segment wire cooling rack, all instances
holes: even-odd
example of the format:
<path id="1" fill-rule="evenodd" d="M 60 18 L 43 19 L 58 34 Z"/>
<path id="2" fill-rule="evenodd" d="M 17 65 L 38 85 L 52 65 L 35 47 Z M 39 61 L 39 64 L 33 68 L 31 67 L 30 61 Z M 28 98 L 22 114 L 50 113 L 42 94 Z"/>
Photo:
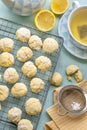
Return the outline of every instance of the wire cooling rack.
<path id="1" fill-rule="evenodd" d="M 42 32 L 33 28 L 29 27 L 26 28 L 30 29 L 31 33 L 37 35 L 43 39 L 41 40 L 47 39 L 45 38 L 49 37 L 53 38 L 57 40 L 59 44 L 59 48 L 58 51 L 53 54 L 48 54 L 43 51 L 44 50 L 37 51 L 33 51 L 34 54 L 31 60 L 32 61 L 34 62 L 35 59 L 41 55 L 42 55 L 46 56 L 50 58 L 52 62 L 52 69 L 47 72 L 41 72 L 39 69 L 36 77 L 40 78 L 45 82 L 45 86 L 43 91 L 38 94 L 33 93 L 30 88 L 29 85 L 31 79 L 28 78 L 23 75 L 21 71 L 21 69 L 22 65 L 24 64 L 17 60 L 16 55 L 18 49 L 22 46 L 28 46 L 28 44 L 27 43 L 23 43 L 17 40 L 15 34 L 16 30 L 21 27 L 26 27 L 26 26 L 6 20 L 7 19 L 0 18 L 0 38 L 8 37 L 14 40 L 15 44 L 13 49 L 11 53 L 13 54 L 15 59 L 15 63 L 14 63 L 13 67 L 16 68 L 16 69 L 19 74 L 19 82 L 21 82 L 25 83 L 28 88 L 29 92 L 28 92 L 27 96 L 24 97 L 19 99 L 13 97 L 10 92 L 9 97 L 5 101 L 1 103 L 2 107 L 2 109 L 0 111 L 0 130 L 17 130 L 17 126 L 9 121 L 7 117 L 7 113 L 9 109 L 13 107 L 17 107 L 21 109 L 23 113 L 22 115 L 22 119 L 25 118 L 31 120 L 32 123 L 34 127 L 34 130 L 37 130 L 38 123 L 41 115 L 41 113 L 35 116 L 30 116 L 26 114 L 24 107 L 25 101 L 31 97 L 39 98 L 43 106 L 44 106 L 45 101 L 46 99 L 50 84 L 49 83 L 49 79 L 52 75 L 56 66 L 57 62 L 62 46 L 63 40 L 62 38 L 52 34 Z M 0 80 L 0 84 L 7 85 L 11 91 L 11 89 L 12 85 L 5 82 L 3 78 L 3 74 L 6 69 L 7 68 L 1 67 L 0 68 L 0 73 L 1 77 Z M 0 53 L 2 53 L 1 51 Z"/>

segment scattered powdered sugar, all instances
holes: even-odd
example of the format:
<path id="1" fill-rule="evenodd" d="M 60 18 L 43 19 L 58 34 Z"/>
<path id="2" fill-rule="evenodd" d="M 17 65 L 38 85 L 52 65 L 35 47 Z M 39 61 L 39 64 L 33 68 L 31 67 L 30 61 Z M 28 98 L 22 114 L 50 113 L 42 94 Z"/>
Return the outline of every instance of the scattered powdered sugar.
<path id="1" fill-rule="evenodd" d="M 31 67 L 33 66 L 33 63 L 29 61 L 25 63 L 25 66 L 30 68 Z"/>
<path id="2" fill-rule="evenodd" d="M 19 117 L 21 117 L 19 116 L 23 113 L 17 108 L 14 108 L 13 111 L 12 115 L 14 118 Z"/>
<path id="3" fill-rule="evenodd" d="M 28 66 L 32 64 L 32 63 L 28 61 L 28 62 L 25 63 L 26 66 Z"/>
<path id="4" fill-rule="evenodd" d="M 24 37 L 28 35 L 30 35 L 30 31 L 28 30 L 24 30 L 20 32 L 23 37 L 24 35 Z"/>
<path id="5" fill-rule="evenodd" d="M 19 114 L 21 113 L 18 113 L 14 112 L 12 116 L 15 118 L 21 115 Z"/>
<path id="6" fill-rule="evenodd" d="M 26 55 L 22 53 L 22 54 L 18 56 L 21 57 L 23 59 L 27 58 L 26 57 Z"/>
<path id="7" fill-rule="evenodd" d="M 71 105 L 74 111 L 75 110 L 80 110 L 81 108 L 81 104 L 76 102 L 73 102 Z"/>
<path id="8" fill-rule="evenodd" d="M 43 61 L 43 63 L 47 63 L 48 61 L 48 59 L 46 57 Z"/>
<path id="9" fill-rule="evenodd" d="M 27 125 L 23 125 L 25 124 L 19 126 L 20 129 L 25 129 L 23 130 L 27 129 Z"/>

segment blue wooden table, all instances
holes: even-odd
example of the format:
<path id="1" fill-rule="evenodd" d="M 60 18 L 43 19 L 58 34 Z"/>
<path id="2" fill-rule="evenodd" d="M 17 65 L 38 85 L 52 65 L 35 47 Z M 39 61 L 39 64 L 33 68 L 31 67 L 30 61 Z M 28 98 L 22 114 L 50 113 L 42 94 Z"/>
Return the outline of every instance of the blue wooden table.
<path id="1" fill-rule="evenodd" d="M 80 59 L 72 55 L 63 47 L 61 52 L 56 68 L 55 72 L 56 71 L 57 71 L 61 73 L 63 77 L 62 87 L 63 85 L 72 84 L 76 83 L 76 82 L 73 78 L 72 82 L 69 82 L 66 77 L 65 70 L 65 69 L 69 64 L 73 64 L 78 65 L 83 74 L 84 79 L 87 79 L 87 60 Z M 24 24 L 28 26 L 35 27 L 34 24 L 34 15 L 25 17 L 19 16 L 18 16 L 14 14 L 0 1 L 0 17 L 8 19 L 12 21 L 14 21 L 18 23 Z M 49 116 L 46 113 L 46 109 L 52 105 L 53 103 L 53 97 L 52 93 L 55 88 L 56 87 L 50 86 L 50 89 L 48 93 L 44 108 L 43 109 L 40 120 L 38 126 L 37 130 L 44 130 L 44 124 L 50 120 Z M 57 19 L 56 17 L 57 21 L 56 24 L 52 31 L 49 32 L 51 33 L 55 33 L 57 36 L 58 32 L 58 26 L 59 18 L 57 15 Z M 50 9 L 50 0 L 47 0 L 46 5 L 43 7 L 46 9 Z M 87 5 L 87 1 L 85 0 L 79 0 L 80 4 L 83 5 Z M 70 7 L 71 9 L 71 4 L 73 1 L 74 0 L 70 0 Z"/>

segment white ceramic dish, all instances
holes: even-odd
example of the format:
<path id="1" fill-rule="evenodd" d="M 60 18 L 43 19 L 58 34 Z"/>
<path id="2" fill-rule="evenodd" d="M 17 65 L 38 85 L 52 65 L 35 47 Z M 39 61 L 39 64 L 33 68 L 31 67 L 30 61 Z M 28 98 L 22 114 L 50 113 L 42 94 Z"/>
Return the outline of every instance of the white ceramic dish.
<path id="1" fill-rule="evenodd" d="M 73 55 L 79 58 L 83 59 L 87 59 L 87 50 L 84 50 L 77 47 L 72 44 L 70 38 L 68 30 L 68 26 L 67 21 L 68 23 L 68 17 L 70 13 L 72 10 L 68 10 L 61 18 L 59 22 L 58 29 L 58 31 L 59 35 L 63 37 L 64 38 L 64 42 L 63 45 L 67 51 L 71 53 Z"/>

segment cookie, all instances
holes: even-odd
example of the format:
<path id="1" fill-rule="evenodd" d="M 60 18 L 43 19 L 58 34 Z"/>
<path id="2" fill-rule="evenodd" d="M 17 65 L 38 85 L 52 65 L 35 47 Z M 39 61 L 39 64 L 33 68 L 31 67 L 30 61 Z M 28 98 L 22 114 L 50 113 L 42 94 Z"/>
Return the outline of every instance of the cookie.
<path id="1" fill-rule="evenodd" d="M 14 44 L 14 41 L 11 39 L 7 37 L 0 39 L 0 50 L 4 52 L 11 52 L 13 48 Z"/>
<path id="2" fill-rule="evenodd" d="M 17 130 L 33 130 L 33 126 L 30 120 L 24 119 L 23 119 L 19 121 L 18 125 Z"/>
<path id="3" fill-rule="evenodd" d="M 82 81 L 83 79 L 83 75 L 81 71 L 79 69 L 75 74 L 74 76 L 76 80 L 78 83 Z"/>
<path id="4" fill-rule="evenodd" d="M 26 61 L 22 67 L 22 71 L 24 75 L 30 78 L 34 77 L 37 73 L 37 69 L 33 62 L 29 61 L 27 63 Z"/>
<path id="5" fill-rule="evenodd" d="M 16 32 L 16 36 L 19 41 L 24 42 L 28 42 L 31 35 L 31 34 L 30 30 L 24 27 L 19 28 Z"/>
<path id="6" fill-rule="evenodd" d="M 54 39 L 52 38 L 46 38 L 43 42 L 43 50 L 46 52 L 51 54 L 52 53 L 56 52 L 58 50 L 59 46 L 58 42 Z"/>
<path id="7" fill-rule="evenodd" d="M 19 76 L 15 68 L 9 67 L 9 68 L 5 70 L 4 75 L 4 80 L 9 83 L 14 83 L 18 81 L 19 77 Z"/>
<path id="8" fill-rule="evenodd" d="M 19 108 L 15 107 L 11 108 L 8 112 L 8 118 L 11 122 L 16 123 L 17 123 L 21 120 L 22 112 Z"/>
<path id="9" fill-rule="evenodd" d="M 25 84 L 23 83 L 18 83 L 14 84 L 14 85 L 11 90 L 11 93 L 14 97 L 19 98 L 24 97 L 26 94 L 27 96 L 28 90 Z"/>
<path id="10" fill-rule="evenodd" d="M 44 56 L 41 56 L 35 59 L 35 64 L 38 68 L 39 69 L 44 72 L 45 72 L 51 69 L 52 64 L 50 59 L 48 57 Z"/>
<path id="11" fill-rule="evenodd" d="M 22 62 L 25 62 L 32 58 L 33 54 L 32 50 L 28 47 L 23 46 L 23 47 L 20 48 L 17 52 L 17 59 Z"/>
<path id="12" fill-rule="evenodd" d="M 0 54 L 0 66 L 5 67 L 9 67 L 13 65 L 14 63 L 14 56 L 11 54 L 7 52 L 4 52 Z"/>
<path id="13" fill-rule="evenodd" d="M 60 73 L 56 72 L 54 72 L 50 81 L 51 84 L 55 86 L 60 86 L 62 82 L 62 77 Z"/>
<path id="14" fill-rule="evenodd" d="M 66 72 L 67 75 L 72 75 L 79 70 L 78 66 L 76 65 L 69 65 L 68 67 L 67 65 Z"/>
<path id="15" fill-rule="evenodd" d="M 30 98 L 26 101 L 25 105 L 25 109 L 27 114 L 32 115 L 36 115 L 40 113 L 42 109 L 42 105 L 39 100 L 40 99 L 34 98 Z"/>
<path id="16" fill-rule="evenodd" d="M 39 78 L 33 78 L 30 82 L 30 87 L 32 91 L 32 92 L 37 93 L 41 92 L 44 88 L 44 86 L 45 84 L 43 80 Z"/>
<path id="17" fill-rule="evenodd" d="M 2 101 L 6 100 L 9 94 L 9 88 L 8 87 L 4 85 L 0 85 L 0 101 Z"/>
<path id="18" fill-rule="evenodd" d="M 40 50 L 42 46 L 42 41 L 40 37 L 36 35 L 32 35 L 30 38 L 28 43 L 30 48 L 36 50 Z"/>

